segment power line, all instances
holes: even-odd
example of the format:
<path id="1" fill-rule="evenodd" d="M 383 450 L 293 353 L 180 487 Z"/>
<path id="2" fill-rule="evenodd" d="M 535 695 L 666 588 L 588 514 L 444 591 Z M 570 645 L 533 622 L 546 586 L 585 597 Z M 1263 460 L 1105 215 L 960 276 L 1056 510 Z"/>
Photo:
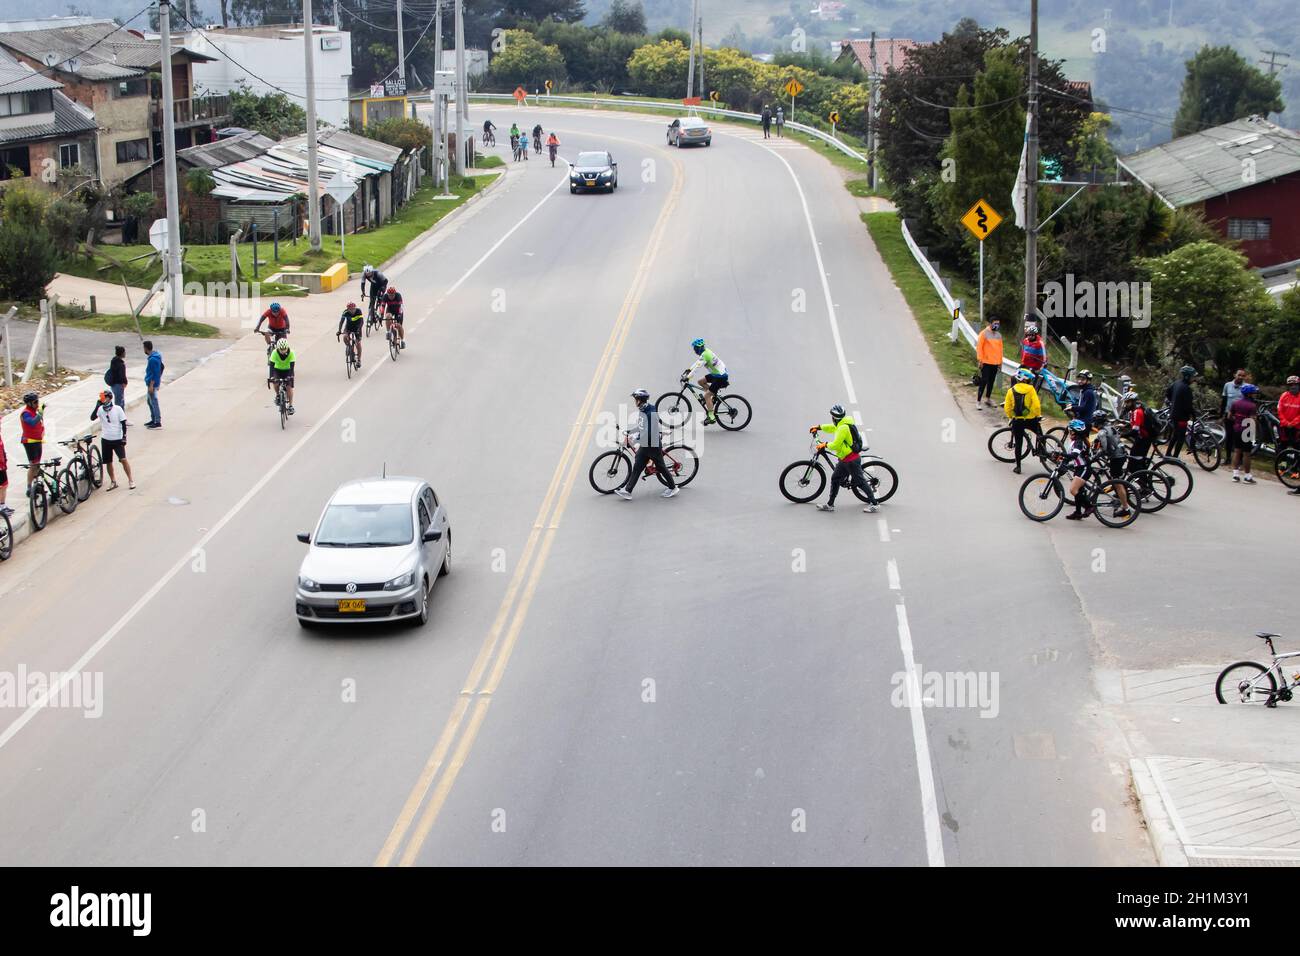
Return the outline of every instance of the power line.
<path id="1" fill-rule="evenodd" d="M 89 46 L 78 52 L 70 55 L 52 65 L 40 70 L 35 70 L 29 75 L 25 75 L 20 78 L 0 85 L 0 89 L 15 84 L 25 82 L 33 75 L 50 75 L 61 66 L 90 52 L 96 47 L 151 9 L 151 4 L 105 34 Z"/>

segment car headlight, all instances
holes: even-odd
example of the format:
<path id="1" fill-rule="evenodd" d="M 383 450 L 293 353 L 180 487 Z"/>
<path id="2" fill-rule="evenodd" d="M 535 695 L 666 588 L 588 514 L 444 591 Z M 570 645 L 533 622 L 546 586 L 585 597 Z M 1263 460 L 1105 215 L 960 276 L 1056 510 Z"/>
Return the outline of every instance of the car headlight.
<path id="1" fill-rule="evenodd" d="M 398 590 L 406 588 L 411 585 L 413 578 L 413 572 L 409 572 L 394 578 L 387 582 L 384 586 L 384 590 Z"/>
<path id="2" fill-rule="evenodd" d="M 309 592 L 317 592 L 321 590 L 320 585 L 311 578 L 300 576 L 298 580 L 298 585 L 300 589 Z"/>

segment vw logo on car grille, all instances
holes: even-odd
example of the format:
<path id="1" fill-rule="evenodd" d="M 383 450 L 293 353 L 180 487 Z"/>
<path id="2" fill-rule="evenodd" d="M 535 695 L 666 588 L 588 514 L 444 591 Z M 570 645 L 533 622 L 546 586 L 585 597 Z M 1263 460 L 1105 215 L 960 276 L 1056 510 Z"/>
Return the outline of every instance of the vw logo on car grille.
<path id="1" fill-rule="evenodd" d="M 345 588 L 347 593 L 355 593 L 357 589 L 357 585 L 354 583 L 348 583 Z"/>

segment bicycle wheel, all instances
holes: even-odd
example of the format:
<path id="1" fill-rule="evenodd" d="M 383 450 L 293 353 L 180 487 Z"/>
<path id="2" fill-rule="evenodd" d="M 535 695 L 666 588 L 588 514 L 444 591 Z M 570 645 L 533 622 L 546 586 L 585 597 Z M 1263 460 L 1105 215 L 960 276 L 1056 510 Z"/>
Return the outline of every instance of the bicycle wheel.
<path id="1" fill-rule="evenodd" d="M 351 349 L 345 349 L 345 361 L 347 378 L 350 380 L 353 371 L 354 361 L 354 355 Z"/>
<path id="2" fill-rule="evenodd" d="M 881 459 L 868 459 L 863 461 L 864 474 L 871 487 L 877 503 L 883 503 L 891 498 L 897 490 L 898 484 L 898 478 L 897 473 L 893 467 Z M 868 499 L 860 489 L 853 487 L 853 491 L 856 497 L 866 503 Z"/>
<path id="3" fill-rule="evenodd" d="M 988 451 L 997 461 L 1007 464 L 1015 464 L 1015 448 L 1012 436 L 1012 427 L 1004 426 L 992 432 L 988 440 Z"/>
<path id="4" fill-rule="evenodd" d="M 801 460 L 788 465 L 781 474 L 779 484 L 783 496 L 794 503 L 807 503 L 817 498 L 825 488 L 827 479 L 826 474 L 820 464 L 813 460 Z"/>
<path id="5" fill-rule="evenodd" d="M 1050 473 L 1042 473 L 1029 476 L 1022 484 L 1019 493 L 1019 505 L 1023 514 L 1031 520 L 1041 522 L 1049 520 L 1059 514 L 1065 504 L 1064 493 L 1059 479 L 1054 479 Z"/>
<path id="6" fill-rule="evenodd" d="M 1111 479 L 1102 482 L 1096 493 L 1092 504 L 1093 514 L 1103 525 L 1113 528 L 1123 528 L 1133 523 L 1141 513 L 1141 500 L 1136 488 L 1123 479 Z"/>
<path id="7" fill-rule="evenodd" d="M 1222 462 L 1222 451 L 1219 445 L 1208 431 L 1198 430 L 1192 441 L 1192 455 L 1199 467 L 1208 472 L 1216 470 Z"/>
<path id="8" fill-rule="evenodd" d="M 48 492 L 42 479 L 38 479 L 32 486 L 29 498 L 29 514 L 34 531 L 42 530 L 48 521 L 49 503 Z"/>
<path id="9" fill-rule="evenodd" d="M 283 431 L 286 427 L 288 415 L 287 409 L 288 405 L 285 392 L 282 387 L 277 394 L 281 428 Z"/>
<path id="10" fill-rule="evenodd" d="M 669 445 L 663 449 L 665 463 L 671 471 L 675 482 L 680 487 L 684 487 L 692 481 L 698 471 L 699 460 L 697 455 L 691 447 L 683 444 Z M 657 471 L 656 475 L 662 484 L 667 485 L 666 475 Z"/>
<path id="11" fill-rule="evenodd" d="M 1143 513 L 1154 513 L 1163 509 L 1169 502 L 1171 491 L 1170 479 L 1163 473 L 1146 469 L 1128 474 L 1127 481 L 1136 489 Z"/>
<path id="12" fill-rule="evenodd" d="M 94 487 L 90 476 L 88 467 L 83 456 L 79 454 L 71 459 L 65 473 L 72 477 L 76 495 L 79 502 L 83 502 L 88 499 Z"/>
<path id="13" fill-rule="evenodd" d="M 1300 486 L 1300 449 L 1286 449 L 1275 456 L 1274 467 L 1275 473 L 1281 483 L 1292 490 Z"/>
<path id="14" fill-rule="evenodd" d="M 1064 453 L 1064 445 L 1054 436 L 1049 434 L 1044 436 L 1042 441 L 1038 443 L 1035 452 L 1036 456 L 1045 469 L 1050 470 L 1052 466 Z"/>
<path id="15" fill-rule="evenodd" d="M 715 400 L 715 413 L 718 423 L 724 430 L 733 431 L 738 431 L 743 429 L 749 424 L 752 414 L 750 403 L 743 397 L 736 395 L 717 396 Z"/>
<path id="16" fill-rule="evenodd" d="M 57 503 L 61 511 L 65 514 L 70 514 L 75 511 L 79 501 L 75 479 L 67 467 L 57 476 Z"/>
<path id="17" fill-rule="evenodd" d="M 13 537 L 12 526 L 8 517 L 4 515 L 0 515 L 0 561 L 8 560 L 12 553 L 13 543 Z"/>
<path id="18" fill-rule="evenodd" d="M 93 444 L 90 444 L 87 455 L 90 477 L 95 488 L 102 488 L 104 471 L 104 465 L 99 447 Z"/>
<path id="19" fill-rule="evenodd" d="M 613 450 L 600 454 L 593 462 L 589 471 L 589 481 L 595 491 L 602 494 L 612 494 L 616 489 L 625 485 L 631 473 L 632 462 L 623 451 Z"/>
<path id="20" fill-rule="evenodd" d="M 397 361 L 399 349 L 399 344 L 396 336 L 392 331 L 388 331 L 387 337 L 390 356 L 393 361 Z"/>
<path id="21" fill-rule="evenodd" d="M 1163 472 L 1170 480 L 1170 495 L 1169 502 L 1173 504 L 1179 503 L 1186 499 L 1191 492 L 1193 485 L 1192 473 L 1186 464 L 1179 459 L 1163 456 L 1153 464 L 1153 470 Z"/>
<path id="22" fill-rule="evenodd" d="M 1045 438 L 1052 438 L 1059 446 L 1064 447 L 1068 434 L 1068 429 L 1063 426 L 1058 426 L 1047 430 L 1045 433 Z"/>
<path id="23" fill-rule="evenodd" d="M 1272 671 L 1258 663 L 1249 661 L 1240 661 L 1229 665 L 1220 673 L 1215 686 L 1215 696 L 1220 704 L 1234 703 L 1239 704 L 1262 703 L 1266 705 L 1275 700 L 1277 689 L 1276 679 Z"/>
<path id="24" fill-rule="evenodd" d="M 661 424 L 670 429 L 675 429 L 684 425 L 690 418 L 692 411 L 691 399 L 686 390 L 673 393 L 666 393 L 657 400 L 656 406 Z"/>

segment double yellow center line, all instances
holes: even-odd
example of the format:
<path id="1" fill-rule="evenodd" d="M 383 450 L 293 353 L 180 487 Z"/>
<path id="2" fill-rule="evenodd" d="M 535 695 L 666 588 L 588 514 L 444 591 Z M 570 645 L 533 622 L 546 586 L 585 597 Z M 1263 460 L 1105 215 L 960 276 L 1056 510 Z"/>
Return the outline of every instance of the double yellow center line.
<path id="1" fill-rule="evenodd" d="M 375 866 L 413 865 L 465 763 L 518 640 L 582 462 L 581 454 L 590 444 L 597 407 L 608 391 L 673 211 L 680 196 L 683 180 L 679 163 L 672 158 L 673 184 L 659 215 L 552 476 L 520 560 L 489 631 L 435 745 L 375 861 Z"/>

